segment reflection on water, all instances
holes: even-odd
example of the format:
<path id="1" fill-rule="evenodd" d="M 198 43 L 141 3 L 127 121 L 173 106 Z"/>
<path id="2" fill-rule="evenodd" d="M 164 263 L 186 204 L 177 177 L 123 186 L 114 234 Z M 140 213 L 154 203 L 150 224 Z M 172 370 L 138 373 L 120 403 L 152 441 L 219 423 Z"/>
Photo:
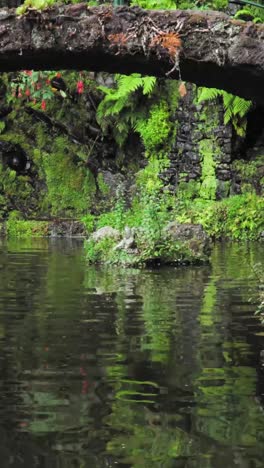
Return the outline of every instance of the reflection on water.
<path id="1" fill-rule="evenodd" d="M 250 468 L 263 467 L 264 447 L 264 380 L 258 352 L 264 347 L 263 332 L 258 320 L 253 314 L 255 306 L 249 300 L 256 287 L 250 266 L 263 258 L 263 246 L 218 245 L 214 250 L 212 267 L 170 268 L 143 271 L 112 268 L 87 267 L 83 259 L 82 244 L 76 241 L 42 240 L 32 242 L 18 241 L 2 244 L 0 252 L 0 447 L 1 467 L 36 468 L 151 467 L 226 468 L 235 467 Z"/>

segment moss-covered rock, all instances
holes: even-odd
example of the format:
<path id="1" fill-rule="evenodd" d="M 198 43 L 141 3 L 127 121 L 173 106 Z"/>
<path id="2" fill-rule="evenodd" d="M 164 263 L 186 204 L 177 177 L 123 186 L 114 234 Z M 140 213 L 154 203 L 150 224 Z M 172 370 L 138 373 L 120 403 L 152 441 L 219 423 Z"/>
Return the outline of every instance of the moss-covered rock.
<path id="1" fill-rule="evenodd" d="M 86 244 L 87 260 L 91 263 L 103 263 L 122 264 L 128 266 L 135 266 L 169 264 L 194 264 L 208 261 L 211 249 L 211 244 L 209 238 L 200 225 L 182 224 L 176 222 L 172 222 L 167 225 L 160 234 L 156 233 L 154 235 L 143 228 L 133 229 L 126 227 L 122 235 L 122 240 L 117 243 L 118 231 L 114 230 L 109 227 L 102 228 L 97 231 L 87 240 Z M 103 236 L 99 235 L 104 228 Z"/>

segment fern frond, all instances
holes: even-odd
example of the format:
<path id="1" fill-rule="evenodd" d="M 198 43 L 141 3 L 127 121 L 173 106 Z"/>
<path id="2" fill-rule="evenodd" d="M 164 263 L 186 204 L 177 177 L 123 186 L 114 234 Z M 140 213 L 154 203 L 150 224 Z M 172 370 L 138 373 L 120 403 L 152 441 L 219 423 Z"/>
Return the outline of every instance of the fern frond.
<path id="1" fill-rule="evenodd" d="M 200 93 L 198 99 L 198 103 L 201 103 L 205 101 L 209 101 L 217 99 L 220 96 L 222 96 L 223 91 L 215 88 L 210 88 L 202 87 L 204 88 L 200 88 Z"/>
<path id="2" fill-rule="evenodd" d="M 129 103 L 127 96 L 123 96 L 116 100 L 111 103 L 105 110 L 105 117 L 108 116 L 112 116 L 118 114 L 126 107 L 131 107 L 131 105 L 133 104 Z"/>
<path id="3" fill-rule="evenodd" d="M 136 74 L 128 75 L 118 75 L 117 82 L 118 87 L 118 91 L 117 92 L 119 97 L 126 96 L 136 91 L 141 87 L 143 87 L 143 79 L 140 74 Z"/>
<path id="4" fill-rule="evenodd" d="M 97 86 L 97 90 L 101 91 L 105 94 L 107 95 L 113 93 L 114 89 L 113 91 L 113 88 L 109 88 L 105 86 L 101 85 L 99 86 Z"/>
<path id="5" fill-rule="evenodd" d="M 137 73 L 129 75 L 115 75 L 116 87 L 110 89 L 103 86 L 98 87 L 105 95 L 103 99 L 100 103 L 97 109 L 97 120 L 102 129 L 107 128 L 107 120 L 111 119 L 115 121 L 114 130 L 115 138 L 118 144 L 122 145 L 127 137 L 130 128 L 134 128 L 137 120 L 146 114 L 145 106 L 137 106 L 138 100 L 134 93 L 141 89 L 141 94 L 145 95 L 150 95 L 153 91 L 157 81 L 155 77 L 150 76 L 144 77 Z"/>
<path id="6" fill-rule="evenodd" d="M 252 106 L 252 102 L 226 92 L 223 92 L 223 101 L 225 112 L 224 119 L 224 123 L 226 124 L 230 122 L 233 118 L 233 117 L 238 116 L 242 119 L 243 119 Z"/>
<path id="7" fill-rule="evenodd" d="M 245 116 L 252 106 L 252 102 L 236 96 L 234 102 L 234 111 L 233 111 L 235 115 L 239 115 L 242 119 Z"/>
<path id="8" fill-rule="evenodd" d="M 143 95 L 147 95 L 152 93 L 157 82 L 157 80 L 156 78 L 152 76 L 150 76 L 142 78 L 143 84 Z"/>
<path id="9" fill-rule="evenodd" d="M 220 96 L 223 98 L 224 114 L 224 124 L 226 125 L 230 122 L 232 123 L 237 133 L 241 136 L 245 135 L 246 127 L 246 121 L 245 117 L 252 105 L 252 102 L 224 91 L 213 88 L 202 88 L 198 99 L 198 103 L 210 100 L 214 100 Z"/>
<path id="10" fill-rule="evenodd" d="M 226 125 L 231 121 L 234 114 L 233 110 L 234 108 L 234 104 L 233 106 L 235 96 L 226 92 L 223 92 L 222 97 L 223 95 L 223 104 L 225 113 L 224 114 L 224 124 Z"/>

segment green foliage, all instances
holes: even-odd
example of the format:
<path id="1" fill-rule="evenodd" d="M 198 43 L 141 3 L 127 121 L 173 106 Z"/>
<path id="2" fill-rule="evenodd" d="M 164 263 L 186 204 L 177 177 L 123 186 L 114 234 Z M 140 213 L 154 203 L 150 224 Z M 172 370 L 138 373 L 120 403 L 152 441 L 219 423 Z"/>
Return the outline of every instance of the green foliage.
<path id="1" fill-rule="evenodd" d="M 227 7 L 227 0 L 209 0 L 205 1 L 197 0 L 194 1 L 190 0 L 132 0 L 129 6 L 138 6 L 145 9 L 155 9 L 164 10 L 177 9 L 192 9 L 218 9 L 222 10 Z M 54 5 L 55 3 L 69 3 L 69 0 L 61 0 L 61 2 L 57 0 L 26 0 L 24 4 L 17 8 L 17 14 L 20 15 L 26 13 L 29 8 L 33 8 L 41 11 Z M 87 5 L 90 7 L 99 5 L 97 0 L 92 0 L 87 2 Z M 70 0 L 70 3 L 78 3 L 78 0 Z"/>
<path id="2" fill-rule="evenodd" d="M 130 130 L 135 127 L 137 120 L 145 115 L 143 102 L 139 105 L 139 99 L 142 95 L 148 97 L 153 91 L 156 84 L 156 77 L 143 77 L 139 74 L 133 74 L 128 76 L 124 75 L 116 75 L 116 88 L 97 87 L 106 95 L 100 103 L 97 109 L 97 119 L 103 130 L 107 130 L 110 123 L 113 123 L 113 118 L 115 122 L 113 128 L 115 137 L 120 146 L 124 143 Z"/>
<path id="3" fill-rule="evenodd" d="M 114 228 L 119 230 L 123 230 L 125 226 L 126 222 L 126 213 L 125 202 L 122 196 L 119 196 L 112 211 L 104 213 L 101 214 L 98 219 L 96 224 L 97 228 L 100 228 L 104 226 L 110 226 Z"/>
<path id="4" fill-rule="evenodd" d="M 199 144 L 199 152 L 202 156 L 202 173 L 201 178 L 200 197 L 204 199 L 211 200 L 215 199 L 217 183 L 215 172 L 215 168 L 216 164 L 213 157 L 214 151 L 212 141 L 208 139 L 203 139 Z"/>
<path id="5" fill-rule="evenodd" d="M 32 8 L 41 11 L 51 7 L 57 3 L 57 4 L 66 3 L 78 3 L 79 0 L 25 0 L 25 2 L 20 6 L 16 9 L 17 16 L 18 15 L 22 15 L 26 13 L 28 9 Z M 90 6 L 96 6 L 98 2 L 88 2 L 89 7 Z"/>
<path id="6" fill-rule="evenodd" d="M 124 264 L 128 266 L 142 265 L 154 263 L 195 263 L 205 259 L 202 254 L 193 250 L 188 244 L 170 239 L 164 231 L 164 227 L 172 219 L 171 214 L 171 197 L 166 194 L 147 194 L 135 200 L 131 208 L 126 209 L 121 198 L 117 203 L 115 209 L 110 212 L 100 215 L 96 223 L 96 227 L 110 226 L 117 229 L 122 233 L 125 226 L 136 228 L 136 237 L 137 251 L 130 254 L 123 250 L 115 249 L 117 242 L 112 239 L 105 239 L 99 242 L 89 239 L 86 244 L 86 248 L 87 258 L 90 263 L 98 262 Z"/>
<path id="7" fill-rule="evenodd" d="M 109 192 L 109 187 L 104 181 L 102 173 L 98 174 L 97 179 L 98 186 L 100 191 L 103 195 L 107 195 Z"/>
<path id="8" fill-rule="evenodd" d="M 160 9 L 158 10 L 167 9 L 176 9 L 176 1 L 174 0 L 132 0 L 131 5 L 132 6 L 138 6 L 145 9 Z"/>
<path id="9" fill-rule="evenodd" d="M 131 5 L 135 6 L 139 6 L 146 9 L 160 9 L 158 10 L 167 9 L 199 9 L 203 10 L 210 9 L 222 10 L 226 8 L 228 4 L 227 0 L 194 0 L 132 0 Z"/>
<path id="10" fill-rule="evenodd" d="M 0 121 L 0 134 L 5 130 L 5 126 L 6 126 L 4 121 Z"/>
<path id="11" fill-rule="evenodd" d="M 29 221 L 18 219 L 16 219 L 17 214 L 13 220 L 14 216 L 10 216 L 6 223 L 6 231 L 9 238 L 16 237 L 14 238 L 40 237 L 47 236 L 48 232 L 48 223 L 44 221 Z"/>
<path id="12" fill-rule="evenodd" d="M 66 138 L 62 137 L 58 137 L 54 140 L 51 152 L 49 153 L 42 152 L 40 156 L 41 160 L 38 162 L 41 164 L 47 187 L 46 203 L 51 207 L 52 214 L 69 215 L 72 213 L 79 215 L 88 211 L 95 189 L 94 180 L 92 174 L 83 167 L 75 164 L 72 159 L 71 146 Z"/>
<path id="13" fill-rule="evenodd" d="M 10 205 L 16 207 L 18 211 L 28 210 L 30 213 L 35 207 L 38 202 L 37 195 L 32 201 L 32 197 L 34 193 L 33 187 L 29 183 L 28 177 L 24 176 L 20 176 L 14 171 L 7 167 L 5 167 L 0 164 L 0 194 L 4 194 L 0 199 L 0 216 L 6 215 L 10 209 Z"/>
<path id="14" fill-rule="evenodd" d="M 96 242 L 92 240 L 88 240 L 85 245 L 86 249 L 86 255 L 87 261 L 91 263 L 95 263 L 106 262 L 112 249 L 114 246 L 115 242 L 113 239 L 109 238 L 105 238 L 98 242 Z"/>
<path id="15" fill-rule="evenodd" d="M 254 15 L 251 13 L 249 9 L 245 8 L 244 8 L 242 9 L 241 9 L 235 13 L 234 18 L 238 19 L 242 19 L 243 20 L 246 16 L 248 21 L 249 19 L 251 22 L 254 18 Z"/>
<path id="16" fill-rule="evenodd" d="M 95 227 L 95 216 L 90 213 L 87 213 L 81 220 L 85 226 L 86 230 L 86 231 L 88 234 L 92 233 Z"/>
<path id="17" fill-rule="evenodd" d="M 217 239 L 226 238 L 237 240 L 253 240 L 258 238 L 263 229 L 264 209 L 264 199 L 253 193 L 247 193 L 242 195 L 238 195 L 219 201 L 208 201 L 196 199 L 180 207 L 176 213 L 176 218 L 181 222 L 192 222 L 201 224 L 209 235 Z"/>
<path id="18" fill-rule="evenodd" d="M 235 160 L 232 165 L 232 169 L 235 173 L 240 175 L 241 181 L 241 187 L 242 193 L 249 192 L 254 192 L 255 190 L 259 193 L 263 192 L 264 184 L 262 178 L 262 173 L 263 173 L 262 169 L 264 166 L 264 155 L 261 155 L 250 161 L 240 160 Z"/>
<path id="19" fill-rule="evenodd" d="M 232 123 L 238 135 L 244 136 L 246 131 L 246 124 L 247 122 L 245 117 L 248 112 L 252 106 L 252 102 L 231 94 L 225 91 L 213 88 L 201 88 L 199 95 L 198 102 L 213 101 L 220 97 L 223 99 L 223 103 L 225 112 L 224 117 L 224 122 L 226 126 L 230 122 Z"/>
<path id="20" fill-rule="evenodd" d="M 255 23 L 263 23 L 264 21 L 264 8 L 253 6 L 248 4 L 240 9 L 241 10 L 238 10 L 234 16 L 234 18 L 242 20 L 251 21 Z M 254 3 L 260 3 L 263 7 L 262 0 L 256 0 L 258 1 Z"/>
<path id="21" fill-rule="evenodd" d="M 56 0 L 25 0 L 25 2 L 15 10 L 18 15 L 21 15 L 25 13 L 29 8 L 33 8 L 41 11 L 51 6 L 56 3 Z"/>
<path id="22" fill-rule="evenodd" d="M 139 171 L 136 176 L 136 183 L 141 193 L 145 193 L 150 195 L 156 194 L 160 192 L 163 186 L 162 179 L 161 181 L 160 174 L 169 166 L 170 162 L 168 158 L 164 153 L 160 152 L 158 155 L 154 154 L 151 155 L 148 160 L 148 163 L 145 168 Z"/>
<path id="23" fill-rule="evenodd" d="M 139 119 L 135 125 L 135 129 L 140 135 L 144 144 L 146 150 L 149 154 L 153 150 L 165 144 L 169 137 L 170 133 L 172 129 L 172 124 L 170 121 L 170 115 L 168 105 L 165 100 L 151 106 L 148 119 L 144 120 Z"/>

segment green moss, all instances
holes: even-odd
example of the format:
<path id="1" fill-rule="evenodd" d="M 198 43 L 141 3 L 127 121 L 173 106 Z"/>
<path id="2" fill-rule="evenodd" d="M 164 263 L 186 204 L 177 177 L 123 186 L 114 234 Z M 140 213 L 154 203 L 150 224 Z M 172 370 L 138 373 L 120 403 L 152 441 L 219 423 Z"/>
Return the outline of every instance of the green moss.
<path id="1" fill-rule="evenodd" d="M 29 182 L 29 178 L 26 176 L 17 175 L 16 172 L 8 168 L 0 165 L 0 194 L 2 194 L 0 198 L 0 216 L 6 215 L 12 206 L 16 206 L 19 210 L 24 211 L 28 210 L 32 213 L 37 205 L 37 197 L 33 197 L 34 191 L 33 187 Z"/>
<path id="2" fill-rule="evenodd" d="M 103 196 L 104 195 L 108 195 L 110 190 L 108 185 L 105 182 L 102 174 L 100 173 L 97 178 L 97 181 L 99 189 Z"/>
<path id="3" fill-rule="evenodd" d="M 126 209 L 124 205 L 121 201 L 117 204 L 115 210 L 99 216 L 95 227 L 111 226 L 122 232 L 125 226 L 136 228 L 136 242 L 137 248 L 135 251 L 129 252 L 115 248 L 117 241 L 110 239 L 105 239 L 99 242 L 89 239 L 86 244 L 87 260 L 92 263 L 101 262 L 106 263 L 123 264 L 127 266 L 139 266 L 154 263 L 171 264 L 194 263 L 208 260 L 208 257 L 194 240 L 190 242 L 178 242 L 169 238 L 164 232 L 164 228 L 169 221 L 173 219 L 171 215 L 171 197 L 165 194 L 159 196 L 151 195 L 146 195 L 142 198 L 135 201 L 130 209 Z"/>
<path id="4" fill-rule="evenodd" d="M 217 190 L 218 198 L 226 198 L 229 196 L 231 187 L 231 181 L 227 181 L 217 180 Z"/>
<path id="5" fill-rule="evenodd" d="M 216 177 L 215 170 L 216 164 L 214 160 L 213 153 L 214 149 L 212 141 L 208 139 L 203 139 L 199 144 L 199 152 L 202 157 L 202 170 L 200 192 L 200 197 L 204 199 L 210 200 L 214 200 L 216 195 L 217 182 Z"/>
<path id="6" fill-rule="evenodd" d="M 139 133 L 141 137 L 148 155 L 155 149 L 165 144 L 168 140 L 172 127 L 170 120 L 170 114 L 168 105 L 166 101 L 161 101 L 158 103 L 153 104 L 150 110 L 149 114 L 149 118 L 145 120 L 139 120 L 136 125 L 136 129 Z"/>
<path id="7" fill-rule="evenodd" d="M 52 214 L 61 215 L 70 215 L 77 216 L 88 211 L 91 204 L 92 198 L 96 190 L 93 175 L 82 166 L 76 165 L 73 161 L 71 151 L 71 147 L 65 138 L 61 137 L 57 137 L 54 142 L 51 153 L 42 153 L 41 158 L 41 163 L 44 171 L 47 188 L 46 202 L 50 208 Z"/>
<path id="8" fill-rule="evenodd" d="M 29 221 L 13 219 L 9 219 L 6 223 L 6 230 L 7 236 L 11 238 L 14 237 L 18 238 L 39 237 L 48 236 L 48 222 L 42 221 Z"/>
<path id="9" fill-rule="evenodd" d="M 235 240 L 251 240 L 258 239 L 264 227 L 263 218 L 264 220 L 264 202 L 263 198 L 253 193 L 245 193 L 247 194 L 233 196 L 219 201 L 213 201 L 198 199 L 179 207 L 176 214 L 176 218 L 181 222 L 189 222 L 202 224 L 207 233 L 216 239 L 227 238 Z"/>
<path id="10" fill-rule="evenodd" d="M 98 242 L 89 239 L 86 243 L 86 258 L 89 263 L 98 263 L 115 264 L 127 266 L 141 266 L 153 264 L 194 264 L 206 261 L 208 261 L 208 257 L 200 253 L 196 248 L 192 248 L 185 242 L 178 242 L 158 236 L 150 239 L 148 235 L 143 233 L 137 243 L 137 250 L 134 252 L 129 252 L 122 250 L 116 250 L 115 246 L 117 243 L 112 239 L 104 239 Z"/>
<path id="11" fill-rule="evenodd" d="M 94 231 L 95 226 L 95 222 L 96 222 L 95 216 L 90 213 L 89 213 L 85 215 L 81 220 L 83 223 L 85 227 L 87 233 L 89 234 Z"/>
<path id="12" fill-rule="evenodd" d="M 187 200 L 197 198 L 199 197 L 201 185 L 199 181 L 196 181 L 192 180 L 188 182 L 180 181 L 179 184 L 177 193 L 177 197 L 180 199 Z"/>
<path id="13" fill-rule="evenodd" d="M 261 155 L 251 161 L 239 160 L 233 162 L 232 167 L 233 171 L 239 175 L 241 179 L 241 188 L 243 193 L 250 192 L 257 190 L 259 193 L 263 192 L 264 186 L 262 178 L 262 173 L 263 175 L 262 169 L 264 165 L 264 155 Z"/>
<path id="14" fill-rule="evenodd" d="M 167 167 L 169 167 L 170 162 L 167 156 L 161 153 L 160 155 L 154 154 L 149 157 L 148 163 L 145 168 L 139 171 L 136 176 L 136 183 L 138 187 L 142 194 L 146 193 L 147 194 L 153 194 L 157 193 L 162 189 L 163 185 L 162 181 L 159 176 Z"/>

